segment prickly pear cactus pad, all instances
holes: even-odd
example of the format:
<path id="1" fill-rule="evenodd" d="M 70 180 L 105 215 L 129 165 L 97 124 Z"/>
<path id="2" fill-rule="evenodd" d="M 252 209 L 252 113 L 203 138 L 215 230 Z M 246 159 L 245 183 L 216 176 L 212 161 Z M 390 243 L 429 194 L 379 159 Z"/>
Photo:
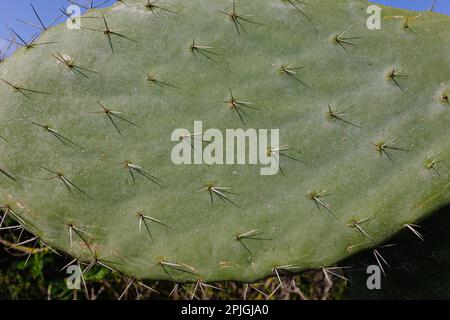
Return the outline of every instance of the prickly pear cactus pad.
<path id="1" fill-rule="evenodd" d="M 370 30 L 366 24 L 368 2 L 353 0 L 284 1 L 280 0 L 236 1 L 168 0 L 164 3 L 126 0 L 105 9 L 88 11 L 81 19 L 81 30 L 70 29 L 64 24 L 49 29 L 33 42 L 14 37 L 23 47 L 0 64 L 1 113 L 0 194 L 4 211 L 47 244 L 82 261 L 98 263 L 138 279 L 163 279 L 175 281 L 254 281 L 277 273 L 329 266 L 356 252 L 374 246 L 450 202 L 448 161 L 450 156 L 450 77 L 449 66 L 450 17 L 432 13 L 422 13 L 381 7 L 381 29 Z M 256 129 L 279 129 L 279 143 L 264 151 L 269 158 L 279 156 L 279 172 L 274 175 L 260 175 L 260 164 L 175 164 L 170 157 L 174 148 L 185 140 L 193 156 L 213 144 L 205 135 L 194 135 L 194 121 L 202 121 L 202 129 Z M 189 131 L 172 142 L 172 133 L 181 127 Z"/>

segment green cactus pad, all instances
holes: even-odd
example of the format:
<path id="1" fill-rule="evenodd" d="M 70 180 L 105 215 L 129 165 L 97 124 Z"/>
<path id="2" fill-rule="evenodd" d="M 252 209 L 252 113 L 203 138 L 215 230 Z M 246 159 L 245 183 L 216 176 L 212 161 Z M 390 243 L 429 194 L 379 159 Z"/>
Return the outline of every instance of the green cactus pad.
<path id="1" fill-rule="evenodd" d="M 72 30 L 63 24 L 45 31 L 41 37 L 0 64 L 1 125 L 0 194 L 4 210 L 47 244 L 85 262 L 95 261 L 138 279 L 163 279 L 177 281 L 252 281 L 284 271 L 293 272 L 333 264 L 358 251 L 376 246 L 410 223 L 414 223 L 449 203 L 450 111 L 447 94 L 450 89 L 449 61 L 450 17 L 432 13 L 421 13 L 382 7 L 381 30 L 370 30 L 366 27 L 368 2 L 352 0 L 341 1 L 323 0 L 311 1 L 311 6 L 295 0 L 236 1 L 234 10 L 232 1 L 172 0 L 161 3 L 125 0 L 107 9 L 90 11 L 81 18 L 82 30 Z M 178 142 L 171 141 L 171 133 L 179 127 L 192 131 L 194 121 L 203 121 L 203 129 L 280 129 L 280 145 L 287 147 L 280 159 L 281 171 L 276 175 L 260 175 L 261 165 L 175 165 L 171 160 L 171 151 Z"/>

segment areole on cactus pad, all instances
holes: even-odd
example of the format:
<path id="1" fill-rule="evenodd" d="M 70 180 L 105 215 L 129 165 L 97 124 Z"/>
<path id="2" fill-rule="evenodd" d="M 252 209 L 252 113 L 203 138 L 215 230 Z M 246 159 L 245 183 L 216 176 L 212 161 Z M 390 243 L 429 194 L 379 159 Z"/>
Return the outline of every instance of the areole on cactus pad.
<path id="1" fill-rule="evenodd" d="M 450 126 L 449 17 L 433 13 L 424 13 L 381 7 L 381 29 L 370 30 L 367 25 L 369 3 L 357 0 L 316 0 L 308 4 L 294 0 L 229 1 L 167 0 L 165 4 L 138 0 L 124 0 L 106 9 L 91 10 L 81 17 L 81 29 L 71 29 L 65 24 L 50 28 L 33 42 L 14 37 L 23 47 L 0 64 L 1 123 L 0 194 L 4 211 L 53 249 L 63 251 L 84 262 L 96 262 L 135 278 L 178 281 L 253 281 L 278 273 L 330 266 L 355 252 L 370 248 L 450 202 L 449 187 Z M 195 121 L 202 121 L 203 129 L 279 129 L 279 146 L 270 148 L 266 154 L 279 156 L 279 172 L 275 175 L 261 175 L 258 164 L 174 164 L 170 155 L 176 143 L 170 137 L 177 128 L 192 129 Z M 201 135 L 181 135 L 189 144 L 197 139 L 204 148 L 210 143 Z"/>

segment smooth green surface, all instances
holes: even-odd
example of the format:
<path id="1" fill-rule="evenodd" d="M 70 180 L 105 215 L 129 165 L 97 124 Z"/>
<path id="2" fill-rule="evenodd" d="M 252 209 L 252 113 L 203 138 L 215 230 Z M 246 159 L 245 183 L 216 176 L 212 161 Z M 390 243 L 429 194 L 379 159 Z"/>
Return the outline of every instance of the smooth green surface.
<path id="1" fill-rule="evenodd" d="M 51 95 L 30 94 L 31 101 L 4 83 L 0 84 L 1 105 L 0 112 L 1 134 L 8 142 L 0 142 L 0 165 L 18 179 L 23 189 L 6 177 L 0 176 L 2 203 L 10 206 L 28 222 L 27 227 L 52 246 L 88 261 L 93 259 L 86 245 L 75 235 L 70 249 L 68 224 L 72 224 L 90 234 L 89 247 L 111 267 L 139 278 L 185 281 L 256 280 L 272 274 L 272 267 L 292 265 L 298 270 L 330 265 L 357 251 L 374 246 L 371 240 L 347 224 L 371 216 L 375 217 L 361 226 L 378 243 L 391 236 L 406 223 L 412 223 L 450 202 L 448 159 L 450 155 L 450 106 L 440 98 L 450 86 L 449 63 L 450 18 L 442 15 L 383 8 L 382 30 L 371 31 L 366 28 L 367 6 L 363 1 L 314 1 L 313 6 L 300 5 L 309 21 L 290 4 L 280 0 L 236 1 L 237 12 L 260 24 L 241 22 L 247 32 L 239 36 L 234 25 L 220 10 L 231 11 L 231 1 L 171 0 L 163 7 L 178 13 L 174 14 L 158 9 L 153 13 L 143 6 L 146 1 L 131 1 L 103 10 L 110 27 L 130 39 L 112 35 L 113 55 L 105 33 L 88 30 L 68 30 L 64 24 L 48 30 L 36 42 L 58 42 L 20 51 L 0 64 L 0 77 L 25 88 L 47 92 Z M 281 158 L 284 175 L 259 176 L 260 166 L 238 165 L 192 166 L 172 164 L 170 135 L 175 128 L 192 129 L 193 121 L 202 119 L 204 128 L 242 128 L 240 118 L 222 102 L 229 98 L 230 86 L 237 99 L 252 102 L 258 110 L 248 112 L 251 118 L 246 124 L 247 128 L 280 129 L 281 142 L 304 163 Z M 229 197 L 243 209 L 217 199 L 212 207 L 207 192 L 197 192 L 212 180 L 240 195 Z M 126 168 L 116 162 L 128 160 L 161 179 L 164 189 L 137 174 L 135 185 Z M 53 57 L 57 52 L 77 58 L 75 64 L 99 73 L 84 72 L 90 79 L 75 74 Z M 123 135 L 119 134 L 101 111 L 98 100 L 143 128 L 115 120 Z M 320 199 L 328 203 L 338 220 L 325 210 L 319 210 L 307 195 L 310 190 L 324 190 L 332 194 Z M 137 211 L 162 221 L 174 230 L 149 222 L 154 244 L 144 228 L 139 235 Z M 61 172 L 93 199 L 75 190 L 72 196 L 61 182 L 39 166 Z M 188 49 L 194 37 L 197 44 L 213 47 L 215 63 L 198 54 L 196 59 Z M 395 146 L 408 151 L 388 150 L 393 161 L 375 151 L 372 144 L 399 138 Z M 47 124 L 82 147 L 65 146 L 52 135 L 31 122 Z M 100 11 L 90 11 L 82 22 L 84 27 L 103 30 L 104 26 Z M 243 240 L 250 253 L 233 237 L 256 228 L 266 240 Z M 281 65 L 304 67 L 296 74 L 310 89 L 279 71 Z M 329 40 L 351 26 L 344 37 L 361 37 L 342 47 Z M 348 112 L 346 119 L 362 128 L 326 116 L 329 103 L 336 112 Z M 197 275 L 166 268 L 170 276 L 155 263 L 162 260 L 179 265 Z M 161 80 L 178 87 L 156 86 L 147 81 L 148 73 L 162 75 Z M 394 68 L 408 78 L 397 79 L 402 90 L 385 77 Z M 436 172 L 423 166 L 427 157 L 437 157 Z M 409 28 L 403 28 L 407 15 Z"/>

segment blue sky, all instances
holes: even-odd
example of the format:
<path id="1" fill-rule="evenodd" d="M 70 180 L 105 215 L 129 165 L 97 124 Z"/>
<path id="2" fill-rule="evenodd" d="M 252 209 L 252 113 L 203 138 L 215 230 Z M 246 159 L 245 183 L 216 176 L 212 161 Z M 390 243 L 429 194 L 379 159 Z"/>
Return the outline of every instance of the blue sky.
<path id="1" fill-rule="evenodd" d="M 4 39 L 9 38 L 9 33 L 5 25 L 7 25 L 14 29 L 17 33 L 27 40 L 40 30 L 20 22 L 17 19 L 38 24 L 39 23 L 30 5 L 31 2 L 45 24 L 49 23 L 62 14 L 58 8 L 66 8 L 70 3 L 66 0 L 0 0 L 0 49 L 3 53 L 8 45 L 8 42 Z M 373 0 L 372 2 L 378 3 L 401 8 L 420 10 L 429 10 L 432 6 L 435 0 Z M 434 11 L 444 13 L 450 15 L 450 0 L 437 0 Z M 89 7 L 91 0 L 74 0 L 80 4 Z M 94 0 L 95 7 L 106 0 Z M 105 6 L 112 4 L 116 0 L 110 0 Z M 64 21 L 64 17 L 61 17 L 59 21 Z"/>

